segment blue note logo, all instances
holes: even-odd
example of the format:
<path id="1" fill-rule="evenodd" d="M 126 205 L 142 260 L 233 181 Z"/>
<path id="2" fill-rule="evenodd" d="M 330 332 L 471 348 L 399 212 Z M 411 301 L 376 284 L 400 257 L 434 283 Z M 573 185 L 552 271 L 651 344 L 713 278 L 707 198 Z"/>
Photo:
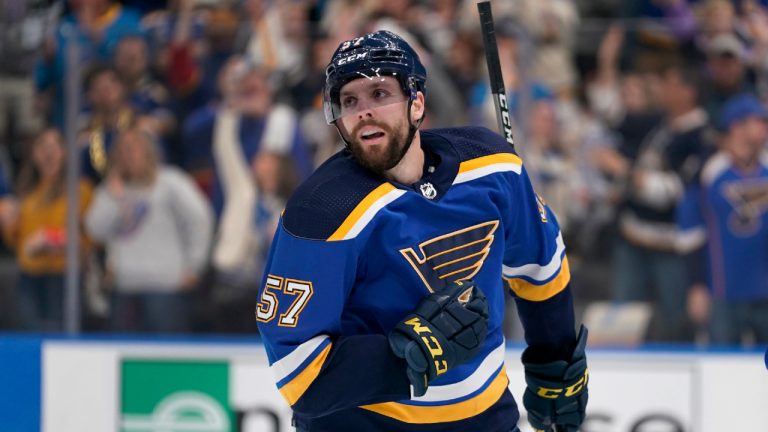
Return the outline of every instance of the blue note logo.
<path id="1" fill-rule="evenodd" d="M 479 272 L 490 251 L 499 222 L 497 219 L 465 228 L 424 241 L 415 248 L 407 248 L 399 251 L 411 265 L 430 292 L 436 292 L 452 282 L 471 278 Z"/>
<path id="2" fill-rule="evenodd" d="M 722 194 L 728 201 L 732 205 L 733 209 L 728 219 L 728 227 L 734 234 L 745 237 L 755 234 L 761 227 L 764 213 L 768 210 L 768 182 L 764 179 L 752 179 L 748 180 L 742 180 L 725 183 L 722 187 Z"/>

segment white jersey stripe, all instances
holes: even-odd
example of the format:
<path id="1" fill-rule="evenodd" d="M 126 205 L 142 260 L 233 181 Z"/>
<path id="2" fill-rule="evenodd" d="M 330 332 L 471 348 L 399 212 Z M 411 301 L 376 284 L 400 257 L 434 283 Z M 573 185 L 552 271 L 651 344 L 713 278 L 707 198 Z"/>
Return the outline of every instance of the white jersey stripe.
<path id="1" fill-rule="evenodd" d="M 517 267 L 509 267 L 504 265 L 502 269 L 504 276 L 508 278 L 519 277 L 526 276 L 536 281 L 543 282 L 549 279 L 557 273 L 561 266 L 562 262 L 563 253 L 565 249 L 562 233 L 558 233 L 556 241 L 556 250 L 549 263 L 544 266 L 536 264 L 527 264 Z"/>
<path id="2" fill-rule="evenodd" d="M 499 368 L 503 364 L 505 351 L 505 345 L 503 343 L 489 353 L 486 357 L 477 367 L 473 373 L 463 380 L 456 383 L 440 386 L 429 386 L 424 396 L 411 398 L 415 401 L 430 402 L 447 401 L 463 397 L 472 393 L 479 389 L 490 379 L 496 374 Z"/>
<path id="3" fill-rule="evenodd" d="M 315 350 L 322 342 L 330 338 L 325 335 L 319 335 L 296 347 L 291 353 L 290 353 L 277 362 L 273 363 L 270 367 L 275 375 L 275 382 L 278 382 L 295 371 Z"/>

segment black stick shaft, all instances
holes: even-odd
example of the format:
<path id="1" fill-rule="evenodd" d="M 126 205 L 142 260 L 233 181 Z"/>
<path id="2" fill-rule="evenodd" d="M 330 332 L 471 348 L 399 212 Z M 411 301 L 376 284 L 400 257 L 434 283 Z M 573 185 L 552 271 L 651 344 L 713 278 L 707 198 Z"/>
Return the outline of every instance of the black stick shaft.
<path id="1" fill-rule="evenodd" d="M 480 20 L 484 46 L 490 82 L 492 96 L 494 100 L 498 123 L 499 131 L 505 138 L 510 145 L 514 147 L 511 123 L 503 77 L 499 57 L 491 6 L 490 1 L 485 1 L 477 4 Z"/>
<path id="2" fill-rule="evenodd" d="M 483 40 L 492 96 L 494 99 L 499 129 L 500 133 L 504 136 L 508 143 L 514 148 L 510 116 L 506 98 L 506 94 L 498 51 L 491 5 L 490 1 L 484 1 L 477 4 L 480 20 Z M 552 431 L 557 432 L 562 429 L 557 425 L 552 425 Z"/>

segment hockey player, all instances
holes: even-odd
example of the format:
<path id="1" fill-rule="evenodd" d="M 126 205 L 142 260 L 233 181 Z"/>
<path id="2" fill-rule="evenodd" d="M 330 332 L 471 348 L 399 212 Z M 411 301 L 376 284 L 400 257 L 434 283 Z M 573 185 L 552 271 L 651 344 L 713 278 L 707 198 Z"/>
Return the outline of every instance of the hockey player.
<path id="1" fill-rule="evenodd" d="M 255 312 L 277 386 L 294 411 L 294 423 L 299 431 L 517 431 L 518 408 L 508 389 L 502 322 L 507 292 L 515 297 L 528 344 L 523 356 L 528 386 L 523 401 L 533 427 L 543 430 L 561 424 L 562 430 L 575 431 L 582 422 L 587 401 L 586 329 L 575 334 L 568 259 L 555 216 L 534 192 L 521 161 L 501 136 L 482 128 L 418 130 L 425 115 L 426 71 L 414 50 L 400 37 L 384 30 L 341 43 L 326 70 L 325 111 L 328 123 L 335 125 L 347 146 L 321 166 L 290 198 L 274 238 Z"/>

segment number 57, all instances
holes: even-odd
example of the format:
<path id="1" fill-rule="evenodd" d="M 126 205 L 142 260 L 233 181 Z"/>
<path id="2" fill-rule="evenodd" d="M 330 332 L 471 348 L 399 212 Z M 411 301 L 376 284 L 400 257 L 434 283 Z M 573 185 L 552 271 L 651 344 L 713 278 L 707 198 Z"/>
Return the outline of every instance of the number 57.
<path id="1" fill-rule="evenodd" d="M 290 279 L 286 279 L 278 276 L 268 275 L 266 281 L 265 285 L 260 295 L 256 308 L 256 317 L 257 321 L 267 323 L 271 321 L 276 317 L 279 304 L 278 298 L 273 291 L 277 292 L 282 291 L 284 294 L 296 296 L 286 312 L 280 315 L 278 325 L 286 327 L 296 327 L 300 313 L 306 305 L 313 293 L 312 282 Z"/>

